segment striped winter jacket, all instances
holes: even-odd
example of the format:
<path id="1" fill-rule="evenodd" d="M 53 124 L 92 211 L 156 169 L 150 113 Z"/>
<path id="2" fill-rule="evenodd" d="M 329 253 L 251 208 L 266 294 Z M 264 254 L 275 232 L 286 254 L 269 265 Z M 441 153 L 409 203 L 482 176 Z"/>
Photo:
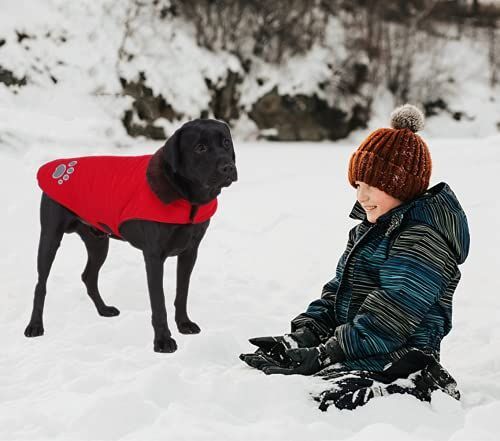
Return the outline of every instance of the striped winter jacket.
<path id="1" fill-rule="evenodd" d="M 452 297 L 461 275 L 457 265 L 462 264 L 468 255 L 469 245 L 469 232 L 466 216 L 455 195 L 448 185 L 443 182 L 429 189 L 422 195 L 395 208 L 377 219 L 376 223 L 368 223 L 365 212 L 357 201 L 349 217 L 363 221 L 350 231 L 346 249 L 338 263 L 335 277 L 324 286 L 321 298 L 311 303 L 306 312 L 301 314 L 292 321 L 292 330 L 305 326 L 311 327 L 323 340 L 335 335 L 346 357 L 343 363 L 348 369 L 360 369 L 374 371 L 382 371 L 414 347 L 434 355 L 439 360 L 440 344 L 443 337 L 449 333 L 452 325 Z"/>

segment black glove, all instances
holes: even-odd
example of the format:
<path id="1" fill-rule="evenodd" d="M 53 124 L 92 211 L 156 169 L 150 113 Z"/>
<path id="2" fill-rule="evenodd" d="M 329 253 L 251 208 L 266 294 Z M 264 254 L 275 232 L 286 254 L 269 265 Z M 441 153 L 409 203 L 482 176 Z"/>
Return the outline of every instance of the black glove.
<path id="1" fill-rule="evenodd" d="M 331 337 L 326 343 L 313 348 L 304 348 L 286 349 L 283 362 L 271 357 L 262 353 L 248 354 L 243 354 L 239 357 L 251 366 L 261 370 L 268 375 L 271 374 L 280 374 L 289 375 L 293 374 L 310 375 L 314 374 L 329 365 L 343 360 L 345 357 L 335 337 Z"/>
<path id="2" fill-rule="evenodd" d="M 265 367 L 272 366 L 285 368 L 290 366 L 292 361 L 286 354 L 283 360 L 279 360 L 273 356 L 265 354 L 259 348 L 255 353 L 245 354 L 240 354 L 239 358 L 251 367 L 261 370 Z"/>
<path id="3" fill-rule="evenodd" d="M 294 332 L 280 336 L 257 337 L 249 339 L 249 342 L 258 347 L 256 354 L 263 354 L 269 356 L 282 364 L 289 362 L 286 352 L 289 349 L 308 347 L 316 347 L 320 342 L 319 338 L 309 328 L 305 328 L 300 328 Z"/>
<path id="4" fill-rule="evenodd" d="M 286 355 L 292 361 L 286 366 L 279 366 L 275 364 L 268 364 L 270 363 L 263 364 L 259 367 L 266 375 L 277 374 L 289 375 L 294 374 L 311 375 L 322 369 L 322 363 L 320 357 L 320 351 L 319 346 L 315 348 L 304 348 L 290 349 L 286 351 Z"/>

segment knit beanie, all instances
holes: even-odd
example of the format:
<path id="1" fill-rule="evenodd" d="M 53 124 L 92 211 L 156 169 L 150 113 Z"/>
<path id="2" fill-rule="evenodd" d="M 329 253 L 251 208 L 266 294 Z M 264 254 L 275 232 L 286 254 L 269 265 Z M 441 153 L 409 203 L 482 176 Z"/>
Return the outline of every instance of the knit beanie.
<path id="1" fill-rule="evenodd" d="M 426 144 L 416 132 L 422 129 L 424 125 L 424 116 L 420 110 L 412 105 L 406 104 L 392 111 L 391 118 L 391 128 L 380 128 L 371 133 L 361 144 L 353 154 L 350 159 L 348 174 L 349 183 L 354 187 L 357 180 L 377 188 L 402 201 L 408 201 L 426 191 L 429 184 L 432 167 L 430 153 Z"/>

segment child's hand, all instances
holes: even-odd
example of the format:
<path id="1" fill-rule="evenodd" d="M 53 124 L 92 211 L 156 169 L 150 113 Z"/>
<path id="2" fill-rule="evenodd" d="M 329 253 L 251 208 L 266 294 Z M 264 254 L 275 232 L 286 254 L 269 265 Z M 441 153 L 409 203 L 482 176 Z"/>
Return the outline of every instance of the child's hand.
<path id="1" fill-rule="evenodd" d="M 259 348 L 255 353 L 245 354 L 240 354 L 239 358 L 246 363 L 251 367 L 261 370 L 265 367 L 269 366 L 280 367 L 284 368 L 290 366 L 292 360 L 285 355 L 282 360 L 280 360 L 270 355 L 264 354 Z"/>
<path id="2" fill-rule="evenodd" d="M 296 348 L 298 344 L 287 335 L 283 336 L 269 337 L 260 337 L 249 339 L 250 342 L 258 347 L 255 353 L 245 354 L 240 354 L 240 359 L 248 364 L 248 365 L 259 369 L 262 363 L 274 363 L 278 366 L 289 366 L 290 360 L 286 354 L 286 350 L 291 348 L 292 343 Z"/>
<path id="3" fill-rule="evenodd" d="M 272 337 L 273 336 L 250 338 L 249 342 L 258 347 L 256 354 L 261 353 L 281 363 L 287 361 L 286 350 L 299 347 L 297 343 L 290 335 L 286 334 L 285 335 Z"/>
<path id="4" fill-rule="evenodd" d="M 319 348 L 299 348 L 295 349 L 290 349 L 286 351 L 287 357 L 291 360 L 290 365 L 286 367 L 282 366 L 278 366 L 271 364 L 262 364 L 260 368 L 266 375 L 277 374 L 289 375 L 293 374 L 310 375 L 317 373 L 323 367 L 320 357 L 320 352 Z"/>
<path id="5" fill-rule="evenodd" d="M 320 357 L 320 352 L 319 348 L 296 348 L 285 350 L 285 361 L 281 362 L 272 357 L 262 353 L 246 354 L 241 354 L 239 357 L 249 365 L 262 371 L 267 375 L 274 374 L 281 374 L 288 375 L 295 374 L 310 375 L 319 371 L 323 367 Z"/>
<path id="6" fill-rule="evenodd" d="M 262 371 L 267 374 L 281 374 L 288 375 L 292 374 L 311 375 L 316 373 L 328 365 L 343 361 L 345 356 L 339 346 L 335 337 L 331 337 L 325 344 L 321 344 L 316 347 L 285 349 L 280 359 L 264 353 L 259 349 L 253 354 L 241 354 L 240 359 L 244 361 L 249 365 Z"/>
<path id="7" fill-rule="evenodd" d="M 258 337 L 249 339 L 249 342 L 258 347 L 257 353 L 261 352 L 266 355 L 270 356 L 281 363 L 290 361 L 285 352 L 289 349 L 308 347 L 313 347 L 319 344 L 319 339 L 309 328 L 300 328 L 294 332 L 280 336 L 274 336 Z"/>

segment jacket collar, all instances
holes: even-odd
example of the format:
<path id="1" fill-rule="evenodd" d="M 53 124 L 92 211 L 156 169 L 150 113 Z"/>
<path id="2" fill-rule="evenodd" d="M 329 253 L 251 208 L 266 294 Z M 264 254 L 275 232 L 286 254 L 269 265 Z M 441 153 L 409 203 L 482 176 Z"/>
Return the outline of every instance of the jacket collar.
<path id="1" fill-rule="evenodd" d="M 463 263 L 469 254 L 470 238 L 468 224 L 465 213 L 453 191 L 445 182 L 440 182 L 419 196 L 396 207 L 377 219 L 375 224 L 368 222 L 366 214 L 361 205 L 357 201 L 350 214 L 350 218 L 362 220 L 366 224 L 371 226 L 380 225 L 388 225 L 384 234 L 388 235 L 405 219 L 430 226 L 444 238 L 452 251 L 458 264 Z"/>

